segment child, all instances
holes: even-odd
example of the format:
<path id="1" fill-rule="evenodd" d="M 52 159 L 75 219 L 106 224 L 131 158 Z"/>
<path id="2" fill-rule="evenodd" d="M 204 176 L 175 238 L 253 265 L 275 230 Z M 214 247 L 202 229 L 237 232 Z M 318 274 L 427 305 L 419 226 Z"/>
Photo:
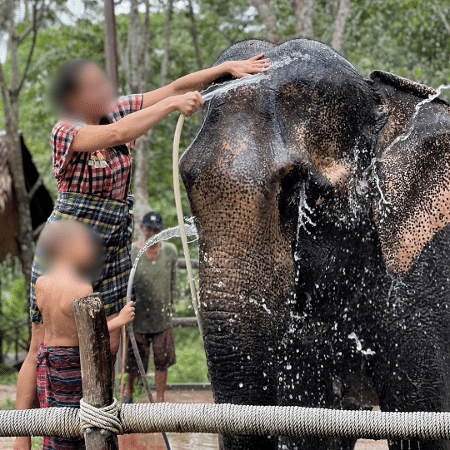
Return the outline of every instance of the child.
<path id="1" fill-rule="evenodd" d="M 39 348 L 37 358 L 37 384 L 40 407 L 78 407 L 82 393 L 81 372 L 77 330 L 72 305 L 72 300 L 93 293 L 92 285 L 101 265 L 102 248 L 99 240 L 89 228 L 81 223 L 69 220 L 52 223 L 45 227 L 38 244 L 38 251 L 48 265 L 48 271 L 36 281 L 36 300 L 43 317 L 44 329 L 44 339 Z M 84 449 L 84 439 L 65 439 L 53 437 L 44 437 L 43 449 Z M 110 333 L 133 321 L 134 317 L 134 306 L 132 302 L 124 307 L 117 316 L 108 322 L 108 329 Z"/>

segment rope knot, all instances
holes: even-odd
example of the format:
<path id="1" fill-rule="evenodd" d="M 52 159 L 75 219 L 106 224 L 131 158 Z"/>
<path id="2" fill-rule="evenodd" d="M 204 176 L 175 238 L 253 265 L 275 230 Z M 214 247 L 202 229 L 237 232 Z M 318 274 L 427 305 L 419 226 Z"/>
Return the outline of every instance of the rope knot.
<path id="1" fill-rule="evenodd" d="M 107 430 L 117 435 L 122 434 L 124 431 L 123 426 L 119 418 L 120 406 L 114 397 L 113 404 L 103 407 L 97 408 L 84 401 L 82 398 L 80 401 L 80 407 L 79 416 L 81 424 L 81 428 L 83 432 L 88 428 L 98 428 Z"/>

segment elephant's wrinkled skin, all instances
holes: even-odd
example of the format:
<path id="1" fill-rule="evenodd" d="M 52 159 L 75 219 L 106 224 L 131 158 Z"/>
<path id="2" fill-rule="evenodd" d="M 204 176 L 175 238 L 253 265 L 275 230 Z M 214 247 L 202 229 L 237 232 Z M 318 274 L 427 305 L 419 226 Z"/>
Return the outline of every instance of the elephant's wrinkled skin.
<path id="1" fill-rule="evenodd" d="M 218 61 L 246 58 L 262 52 L 273 60 L 269 72 L 239 81 L 227 80 L 211 88 L 202 129 L 182 159 L 180 166 L 200 234 L 201 313 L 209 370 L 216 402 L 267 405 L 293 405 L 336 408 L 353 408 L 366 402 L 368 387 L 358 391 L 358 387 L 370 385 L 378 397 L 382 411 L 450 411 L 449 243 L 450 201 L 450 105 L 438 99 L 426 104 L 415 114 L 415 106 L 435 91 L 388 73 L 375 72 L 364 80 L 352 65 L 328 47 L 315 41 L 295 40 L 278 46 L 262 41 L 247 41 L 231 47 Z M 309 438 L 302 440 L 224 436 L 224 449 L 352 449 L 355 442 Z M 391 442 L 390 448 L 450 449 L 449 442 Z"/>

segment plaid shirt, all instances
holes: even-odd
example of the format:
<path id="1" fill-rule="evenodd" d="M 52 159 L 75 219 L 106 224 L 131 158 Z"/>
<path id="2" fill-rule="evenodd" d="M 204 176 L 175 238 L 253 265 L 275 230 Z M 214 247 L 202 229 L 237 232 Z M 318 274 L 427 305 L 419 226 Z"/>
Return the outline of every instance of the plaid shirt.
<path id="1" fill-rule="evenodd" d="M 86 124 L 70 119 L 63 119 L 56 124 L 52 131 L 51 142 L 53 162 L 53 172 L 57 181 L 58 192 L 69 192 L 86 194 L 118 200 L 125 200 L 129 193 L 132 161 L 131 150 L 134 146 L 134 141 L 123 147 L 125 151 L 118 148 L 105 149 L 92 152 L 72 152 L 70 148 L 75 136 Z M 143 95 L 133 95 L 121 98 L 113 108 L 108 118 L 111 123 L 116 122 L 125 116 L 141 109 L 143 102 Z"/>

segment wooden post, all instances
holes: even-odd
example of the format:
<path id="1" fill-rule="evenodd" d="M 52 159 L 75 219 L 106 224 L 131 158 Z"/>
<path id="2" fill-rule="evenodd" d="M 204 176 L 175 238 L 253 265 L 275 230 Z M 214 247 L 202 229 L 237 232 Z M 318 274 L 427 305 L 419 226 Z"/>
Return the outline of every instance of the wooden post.
<path id="1" fill-rule="evenodd" d="M 98 408 L 110 405 L 113 401 L 113 374 L 110 347 L 110 340 L 103 306 L 99 293 L 73 300 L 73 307 L 79 338 L 83 394 L 84 401 Z M 86 450 L 118 450 L 118 440 L 116 435 L 108 431 L 92 428 L 85 431 Z"/>

